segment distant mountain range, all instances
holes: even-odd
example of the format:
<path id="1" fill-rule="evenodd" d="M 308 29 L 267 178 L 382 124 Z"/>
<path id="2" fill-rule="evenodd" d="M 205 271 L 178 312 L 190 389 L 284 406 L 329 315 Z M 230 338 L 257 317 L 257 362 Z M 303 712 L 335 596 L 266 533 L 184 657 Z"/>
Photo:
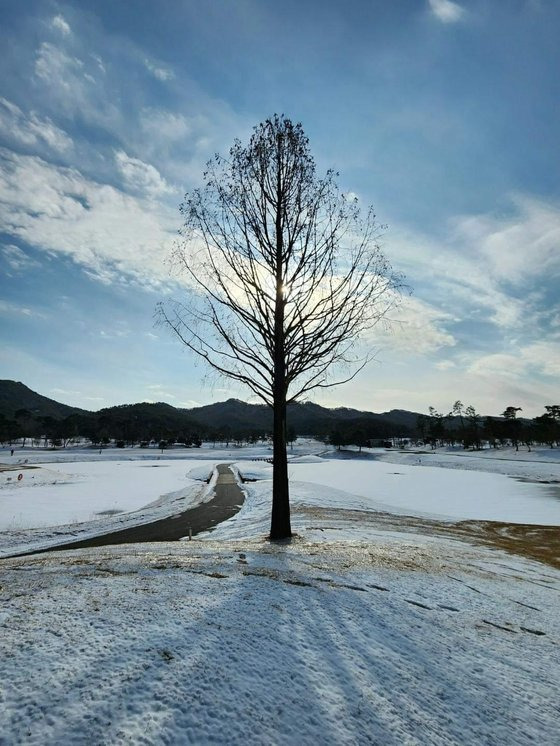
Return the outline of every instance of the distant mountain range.
<path id="1" fill-rule="evenodd" d="M 140 419 L 168 429 L 199 430 L 205 432 L 211 430 L 227 431 L 232 433 L 249 431 L 270 432 L 272 427 L 272 411 L 264 405 L 248 403 L 234 399 L 189 409 L 176 408 L 166 403 L 142 403 L 112 407 L 93 412 L 63 404 L 34 392 L 22 383 L 9 380 L 0 380 L 0 416 L 10 420 L 30 419 L 40 421 L 49 418 L 62 421 L 71 416 L 73 420 L 84 422 L 117 421 L 132 423 Z M 418 413 L 401 410 L 392 410 L 381 414 L 342 407 L 331 409 L 309 402 L 290 405 L 288 409 L 288 425 L 301 435 L 318 435 L 348 424 L 366 427 L 369 432 L 376 431 L 380 437 L 395 435 L 405 435 L 416 430 Z"/>

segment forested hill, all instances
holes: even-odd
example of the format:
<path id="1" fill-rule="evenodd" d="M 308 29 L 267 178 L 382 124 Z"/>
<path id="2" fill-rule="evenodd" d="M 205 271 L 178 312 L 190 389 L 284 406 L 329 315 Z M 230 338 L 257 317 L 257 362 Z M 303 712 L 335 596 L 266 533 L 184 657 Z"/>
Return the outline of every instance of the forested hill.
<path id="1" fill-rule="evenodd" d="M 321 430 L 329 430 L 334 426 L 357 421 L 370 424 L 379 424 L 381 430 L 387 436 L 416 428 L 418 414 L 401 410 L 394 410 L 381 414 L 347 408 L 337 408 L 331 409 L 309 402 L 289 405 L 287 413 L 288 425 L 301 434 L 314 434 Z M 227 425 L 234 430 L 238 428 L 264 429 L 269 430 L 272 426 L 272 410 L 264 404 L 251 404 L 235 399 L 230 399 L 226 401 L 186 410 L 191 417 L 212 427 L 222 428 Z"/>
<path id="2" fill-rule="evenodd" d="M 235 399 L 191 409 L 179 409 L 164 403 L 143 403 L 111 407 L 92 412 L 62 404 L 36 393 L 22 383 L 3 379 L 0 383 L 0 418 L 5 422 L 16 423 L 30 434 L 36 430 L 42 430 L 56 422 L 65 421 L 72 432 L 88 437 L 101 431 L 111 433 L 111 437 L 140 439 L 198 433 L 202 438 L 217 432 L 229 436 L 270 433 L 272 426 L 272 411 L 264 405 L 251 404 Z M 322 436 L 339 427 L 354 426 L 368 431 L 370 437 L 388 437 L 394 435 L 405 435 L 415 430 L 418 414 L 397 409 L 381 414 L 347 408 L 329 409 L 310 402 L 288 406 L 288 427 L 298 434 Z"/>
<path id="3" fill-rule="evenodd" d="M 120 405 L 93 412 L 65 405 L 34 392 L 22 383 L 3 379 L 0 383 L 0 442 L 4 443 L 23 438 L 45 438 L 58 447 L 75 438 L 87 438 L 93 443 L 146 444 L 150 441 L 196 445 L 205 440 L 228 442 L 258 439 L 270 435 L 272 428 L 272 410 L 264 405 L 251 404 L 235 399 L 191 409 L 179 409 L 165 403 L 143 403 Z M 471 407 L 463 408 L 459 416 L 443 415 L 432 410 L 429 416 L 403 410 L 393 410 L 380 414 L 348 408 L 330 409 L 308 402 L 288 406 L 288 441 L 299 435 L 312 436 L 339 446 L 347 444 L 362 445 L 384 442 L 393 437 L 415 437 L 434 446 L 462 442 L 465 447 L 479 448 L 482 442 L 519 444 L 546 443 L 551 447 L 560 444 L 560 405 L 544 407 L 547 412 L 531 421 L 516 416 L 520 408 L 510 407 L 500 417 L 482 417 Z"/>
<path id="4" fill-rule="evenodd" d="M 52 417 L 56 419 L 62 419 L 73 414 L 85 414 L 86 410 L 62 404 L 35 392 L 22 383 L 10 380 L 0 380 L 0 415 L 10 419 L 15 417 L 16 413 L 26 411 L 33 417 Z"/>

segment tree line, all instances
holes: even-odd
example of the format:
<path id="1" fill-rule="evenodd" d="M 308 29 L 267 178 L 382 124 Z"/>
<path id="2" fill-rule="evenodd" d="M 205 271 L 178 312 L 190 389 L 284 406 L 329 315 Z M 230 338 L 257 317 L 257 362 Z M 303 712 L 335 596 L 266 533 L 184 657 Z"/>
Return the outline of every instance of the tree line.
<path id="1" fill-rule="evenodd" d="M 36 414 L 25 408 L 18 409 L 12 418 L 0 414 L 0 442 L 12 444 L 19 441 L 23 447 L 39 441 L 43 447 L 63 448 L 70 444 L 86 440 L 93 446 L 118 445 L 122 447 L 157 445 L 163 447 L 175 443 L 190 447 L 199 447 L 203 441 L 228 446 L 254 443 L 272 438 L 272 425 L 257 427 L 253 424 L 244 425 L 238 422 L 232 426 L 227 424 L 207 425 L 168 405 L 146 404 L 123 405 L 89 413 L 74 413 L 66 417 L 58 418 Z M 404 430 L 391 423 L 373 422 L 365 418 L 350 419 L 333 425 L 332 421 L 319 418 L 307 422 L 304 433 L 288 421 L 286 431 L 287 444 L 293 444 L 298 435 L 306 435 L 336 446 L 355 445 L 359 447 L 371 444 L 372 439 L 379 439 L 402 435 Z"/>
<path id="2" fill-rule="evenodd" d="M 21 440 L 24 448 L 27 440 L 41 440 L 44 446 L 65 447 L 71 442 L 85 439 L 93 445 L 106 445 L 113 443 L 123 447 L 136 445 L 165 444 L 175 442 L 188 446 L 200 446 L 203 438 L 217 437 L 218 434 L 192 421 L 173 408 L 163 405 L 140 404 L 136 405 L 124 405 L 102 410 L 98 412 L 81 414 L 75 413 L 63 418 L 38 415 L 27 409 L 16 410 L 13 419 L 0 415 L 0 440 L 5 443 Z"/>
<path id="3" fill-rule="evenodd" d="M 521 443 L 529 449 L 535 445 L 546 445 L 551 448 L 560 446 L 560 405 L 545 405 L 544 413 L 532 419 L 521 419 L 518 414 L 523 408 L 515 406 L 507 406 L 499 417 L 481 416 L 472 405 L 466 406 L 458 399 L 447 414 L 440 413 L 433 407 L 429 407 L 429 415 L 419 415 L 417 422 L 417 435 L 420 440 L 434 448 L 447 445 L 452 446 L 459 444 L 466 449 L 479 450 L 485 442 L 494 448 L 510 444 L 518 450 Z"/>
<path id="4" fill-rule="evenodd" d="M 146 403 L 108 408 L 92 413 L 75 413 L 61 418 L 39 415 L 25 408 L 18 409 L 12 418 L 0 414 L 0 442 L 12 444 L 19 441 L 25 447 L 30 440 L 54 448 L 65 447 L 70 443 L 86 440 L 93 446 L 117 445 L 121 447 L 154 445 L 164 447 L 176 443 L 189 447 L 199 447 L 203 441 L 224 445 L 254 443 L 272 438 L 272 427 L 237 424 L 207 425 L 168 405 Z M 479 449 L 486 443 L 495 448 L 510 444 L 518 449 L 520 445 L 530 448 L 538 444 L 556 447 L 560 444 L 560 405 L 546 405 L 542 414 L 530 420 L 519 417 L 520 407 L 508 406 L 499 417 L 481 416 L 473 406 L 465 406 L 458 400 L 446 415 L 430 406 L 428 415 L 419 415 L 415 427 L 363 417 L 350 418 L 333 422 L 324 418 L 308 419 L 304 433 L 288 421 L 285 440 L 290 444 L 300 435 L 313 437 L 339 449 L 349 446 L 358 448 L 387 445 L 399 440 L 406 439 L 435 448 L 445 446 L 461 446 L 466 449 Z"/>

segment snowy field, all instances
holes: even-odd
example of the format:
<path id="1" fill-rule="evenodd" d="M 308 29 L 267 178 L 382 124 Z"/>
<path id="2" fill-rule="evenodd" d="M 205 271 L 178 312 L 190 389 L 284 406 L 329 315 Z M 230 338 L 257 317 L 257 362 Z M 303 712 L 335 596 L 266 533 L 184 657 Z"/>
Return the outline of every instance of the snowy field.
<path id="1" fill-rule="evenodd" d="M 187 475 L 194 470 L 193 476 L 207 478 L 212 472 L 214 464 L 204 461 L 159 461 L 145 460 L 138 461 L 72 462 L 52 464 L 17 471 L 24 476 L 19 482 L 12 472 L 0 472 L 0 498 L 2 509 L 0 516 L 0 531 L 12 528 L 30 528 L 88 521 L 107 515 L 131 512 L 147 506 L 161 496 L 182 492 L 200 484 Z"/>
<path id="2" fill-rule="evenodd" d="M 29 527 L 0 531 L 0 545 L 6 553 L 108 530 L 173 514 L 210 495 L 212 486 L 200 482 L 217 462 L 234 461 L 234 469 L 257 481 L 244 483 L 246 499 L 239 514 L 192 541 L 109 547 L 0 560 L 0 744 L 4 746 L 66 744 L 288 744 L 419 744 L 557 745 L 559 741 L 560 663 L 560 571 L 551 566 L 426 529 L 427 520 L 406 518 L 398 513 L 443 516 L 448 520 L 469 515 L 555 521 L 559 503 L 549 486 L 518 479 L 559 479 L 559 464 L 529 462 L 511 479 L 503 458 L 495 474 L 457 467 L 462 456 L 437 455 L 445 465 L 415 454 L 379 452 L 349 459 L 310 442 L 300 443 L 291 455 L 293 527 L 299 536 L 289 544 L 271 545 L 264 540 L 270 517 L 270 465 L 253 459 L 269 455 L 267 448 L 169 452 L 147 460 L 145 451 L 109 451 L 83 459 L 77 451 L 45 463 L 14 484 L 14 469 L 3 473 L 0 500 L 27 500 Z M 84 521 L 54 528 L 36 523 L 77 516 L 76 505 L 84 506 Z M 91 519 L 92 514 L 119 509 L 127 512 Z M 32 472 L 44 474 L 34 485 L 28 477 Z M 380 459 L 402 459 L 397 465 Z"/>
<path id="3" fill-rule="evenodd" d="M 524 482 L 500 474 L 450 469 L 433 466 L 418 467 L 399 464 L 398 468 L 383 461 L 342 461 L 334 459 L 320 464 L 294 464 L 290 466 L 290 479 L 323 485 L 364 497 L 363 508 L 439 518 L 446 520 L 462 520 L 467 519 L 505 521 L 520 523 L 560 525 L 560 485 L 546 485 Z"/>
<path id="4" fill-rule="evenodd" d="M 268 443 L 252 446 L 232 446 L 227 447 L 222 444 L 205 444 L 200 448 L 173 447 L 168 449 L 132 447 L 121 448 L 109 447 L 100 449 L 88 447 L 72 447 L 55 449 L 33 448 L 16 449 L 12 457 L 9 448 L 0 448 L 0 462 L 16 466 L 20 465 L 42 463 L 62 463 L 74 461 L 84 461 L 95 462 L 136 460 L 160 460 L 164 461 L 189 459 L 202 460 L 217 460 L 224 461 L 237 459 L 241 453 L 244 458 L 259 458 L 272 457 L 272 448 Z M 310 448 L 324 450 L 325 446 L 314 441 L 304 440 L 293 451 L 294 455 L 309 453 Z"/>
<path id="5" fill-rule="evenodd" d="M 200 484 L 213 472 L 216 463 L 232 461 L 239 457 L 240 449 L 208 446 L 198 449 L 171 449 L 167 450 L 135 448 L 117 449 L 68 448 L 55 450 L 25 448 L 16 450 L 12 457 L 8 448 L 0 449 L 0 463 L 5 467 L 0 472 L 0 556 L 37 549 L 86 538 L 162 519 L 182 512 L 212 497 L 212 487 Z M 270 458 L 270 448 L 267 444 L 242 449 L 243 454 L 250 458 Z M 310 447 L 304 443 L 299 447 L 306 453 Z"/>
<path id="6" fill-rule="evenodd" d="M 517 451 L 511 447 L 496 449 L 488 448 L 478 451 L 471 451 L 457 448 L 423 449 L 408 448 L 404 449 L 363 449 L 362 457 L 377 459 L 390 463 L 412 465 L 428 465 L 436 467 L 465 470 L 473 470 L 542 480 L 559 479 L 560 471 L 560 448 L 538 448 L 528 451 L 525 447 Z M 338 455 L 354 457 L 357 451 L 345 451 Z"/>
<path id="7" fill-rule="evenodd" d="M 203 481 L 213 474 L 215 463 L 208 460 L 182 460 L 154 461 L 143 459 L 139 461 L 58 462 L 20 470 L 0 472 L 0 556 L 37 549 L 86 538 L 154 521 L 180 513 L 211 498 L 213 482 L 208 485 Z M 21 472 L 23 479 L 16 479 Z"/>
<path id="8" fill-rule="evenodd" d="M 330 453 L 324 457 L 306 456 L 293 459 L 289 466 L 289 474 L 296 501 L 307 485 L 322 486 L 319 490 L 306 490 L 323 505 L 365 511 L 382 511 L 447 520 L 479 520 L 550 525 L 560 525 L 560 462 L 552 463 L 548 468 L 557 484 L 535 483 L 532 471 L 533 463 L 526 461 L 522 477 L 512 478 L 502 471 L 491 473 L 428 465 L 429 459 L 409 465 L 400 463 L 398 467 L 379 459 L 385 452 L 376 454 L 376 459 L 354 454 L 353 458 Z M 260 480 L 258 488 L 249 485 L 248 490 L 255 492 L 255 506 L 258 492 L 271 493 L 272 466 L 240 460 L 235 466 L 246 478 Z M 241 510 L 247 513 L 250 509 L 250 502 Z M 241 521 L 245 518 L 241 515 L 234 520 Z"/>
<path id="9" fill-rule="evenodd" d="M 66 744 L 284 744 L 296 746 L 322 744 L 476 744 L 553 746 L 558 743 L 560 684 L 559 572 L 541 565 L 465 545 L 435 542 L 425 546 L 406 538 L 389 542 L 380 537 L 374 542 L 313 543 L 300 540 L 288 546 L 271 546 L 259 540 L 239 542 L 200 542 L 110 547 L 2 561 L 0 628 L 0 742 L 7 745 Z"/>
<path id="10" fill-rule="evenodd" d="M 0 460 L 11 468 L 0 473 L 0 556 L 100 534 L 177 514 L 212 496 L 210 490 L 200 485 L 217 463 L 231 461 L 246 477 L 260 480 L 245 487 L 249 497 L 239 514 L 215 530 L 225 538 L 266 534 L 271 490 L 271 466 L 263 460 L 271 455 L 267 445 L 240 448 L 213 448 L 167 450 L 162 454 L 154 449 L 86 449 L 42 450 L 0 454 Z M 516 460 L 513 449 L 496 456 L 442 452 L 417 453 L 376 450 L 362 454 L 327 451 L 322 443 L 301 439 L 289 454 L 293 505 L 314 507 L 318 506 L 357 511 L 377 511 L 447 520 L 484 520 L 560 526 L 560 461 L 525 452 Z M 482 462 L 484 471 L 473 468 Z"/>

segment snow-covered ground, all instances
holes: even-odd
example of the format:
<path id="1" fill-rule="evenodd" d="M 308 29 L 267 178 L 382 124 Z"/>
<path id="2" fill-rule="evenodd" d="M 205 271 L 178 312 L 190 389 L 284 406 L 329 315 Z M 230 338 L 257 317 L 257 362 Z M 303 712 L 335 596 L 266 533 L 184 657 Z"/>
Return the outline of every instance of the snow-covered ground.
<path id="1" fill-rule="evenodd" d="M 383 461 L 348 461 L 329 460 L 321 464 L 294 464 L 290 466 L 290 477 L 294 480 L 324 485 L 367 498 L 363 503 L 363 509 L 380 510 L 452 520 L 475 519 L 537 524 L 560 525 L 560 485 L 545 485 L 522 481 L 499 474 L 426 466 L 422 468 L 400 464 L 396 467 Z M 560 475 L 560 465 L 555 466 Z"/>
<path id="2" fill-rule="evenodd" d="M 457 448 L 421 449 L 410 448 L 404 449 L 363 449 L 362 457 L 378 459 L 388 463 L 429 466 L 465 470 L 474 470 L 547 481 L 553 479 L 560 480 L 560 448 L 536 448 L 529 452 L 527 449 L 516 450 L 510 447 L 497 449 L 488 448 L 478 451 L 471 451 Z M 356 451 L 341 451 L 338 456 L 355 458 Z"/>
<path id="3" fill-rule="evenodd" d="M 55 449 L 35 448 L 16 448 L 13 457 L 9 448 L 0 448 L 0 463 L 12 465 L 20 465 L 40 463 L 64 463 L 74 461 L 92 461 L 160 460 L 165 461 L 190 459 L 201 460 L 205 459 L 226 461 L 238 459 L 241 453 L 244 458 L 260 458 L 271 457 L 272 449 L 269 444 L 261 444 L 253 446 L 232 446 L 227 447 L 222 444 L 205 444 L 200 448 L 173 447 L 168 449 L 132 447 L 121 448 L 109 447 L 100 449 L 80 446 Z M 309 450 L 309 442 L 318 445 L 315 441 L 303 441 L 299 447 L 306 454 Z M 300 451 L 296 449 L 295 455 Z"/>
<path id="4" fill-rule="evenodd" d="M 130 512 L 143 508 L 160 496 L 181 492 L 200 483 L 194 480 L 206 479 L 212 472 L 214 463 L 206 461 L 144 461 L 73 462 L 52 464 L 16 471 L 0 471 L 0 502 L 2 509 L 0 516 L 0 530 L 19 528 L 32 528 L 96 520 L 100 516 Z M 194 479 L 188 477 L 192 470 Z M 16 479 L 20 473 L 23 479 Z"/>
<path id="5" fill-rule="evenodd" d="M 200 542 L 112 547 L 2 561 L 0 628 L 0 742 L 4 744 L 217 744 L 448 744 L 557 745 L 560 692 L 560 628 L 558 610 L 560 573 L 540 565 L 463 545 L 415 543 L 404 538 L 400 541 L 314 543 L 300 540 L 286 546 L 271 546 L 259 540 L 240 542 Z"/>
<path id="6" fill-rule="evenodd" d="M 206 478 L 217 462 L 231 461 L 246 478 L 261 480 L 247 489 L 250 498 L 236 517 L 217 529 L 223 537 L 265 533 L 270 501 L 271 466 L 264 460 L 270 456 L 269 445 L 238 448 L 169 449 L 162 454 L 152 449 L 82 449 L 42 450 L 0 454 L 0 461 L 12 468 L 0 473 L 0 556 L 83 538 L 174 515 L 211 496 L 211 490 L 201 488 L 199 480 Z M 481 456 L 462 452 L 401 452 L 379 449 L 364 453 L 327 451 L 322 443 L 301 439 L 290 453 L 290 473 L 293 503 L 313 507 L 318 504 L 346 510 L 380 511 L 450 520 L 476 519 L 560 526 L 560 460 L 544 460 L 537 451 L 532 461 L 524 451 L 520 460 L 511 457 L 516 451 Z M 513 471 L 517 479 L 506 476 Z M 482 462 L 483 472 L 476 468 Z"/>
<path id="7" fill-rule="evenodd" d="M 37 550 L 151 522 L 180 513 L 211 498 L 215 474 L 209 485 L 203 481 L 213 474 L 214 461 L 192 460 L 149 461 L 62 462 L 21 470 L 0 472 L 0 557 L 32 550 Z M 16 479 L 21 472 L 23 479 Z"/>
<path id="8" fill-rule="evenodd" d="M 235 461 L 242 452 L 245 458 L 260 459 L 270 458 L 270 445 L 265 443 L 241 448 L 206 444 L 201 448 L 175 448 L 163 450 L 152 448 L 105 448 L 69 447 L 64 449 L 20 448 L 12 455 L 9 448 L 0 449 L 0 557 L 83 539 L 158 520 L 180 513 L 212 497 L 212 486 L 200 485 L 211 473 L 218 462 Z M 294 450 L 294 455 L 310 452 L 310 441 L 303 440 Z"/>
<path id="9" fill-rule="evenodd" d="M 400 463 L 398 468 L 384 461 L 367 458 L 335 458 L 331 458 L 304 457 L 290 462 L 289 474 L 296 500 L 301 488 L 293 483 L 301 482 L 326 487 L 316 493 L 320 501 L 330 500 L 329 489 L 338 490 L 338 508 L 372 511 L 377 510 L 449 520 L 487 520 L 550 525 L 560 525 L 560 484 L 543 484 L 511 478 L 502 474 L 428 466 L 408 465 Z M 247 479 L 271 480 L 272 466 L 242 460 L 235 465 Z M 560 463 L 551 466 L 560 483 Z M 271 487 L 269 483 L 260 487 L 265 494 Z M 241 510 L 246 512 L 251 508 L 249 503 Z M 235 520 L 243 520 L 244 516 L 240 515 Z M 530 471 L 525 469 L 525 479 Z"/>
<path id="10" fill-rule="evenodd" d="M 244 484 L 246 499 L 241 511 L 209 533 L 184 542 L 118 546 L 0 560 L 0 744 L 214 744 L 497 744 L 557 744 L 560 694 L 560 572 L 550 566 L 426 530 L 427 522 L 397 516 L 384 524 L 379 509 L 444 515 L 492 509 L 506 519 L 529 509 L 541 518 L 558 503 L 547 485 L 520 482 L 506 476 L 456 468 L 435 466 L 432 462 L 390 464 L 374 454 L 349 460 L 336 454 L 316 456 L 325 447 L 308 443 L 291 454 L 293 527 L 299 536 L 289 544 L 272 545 L 264 540 L 270 517 L 270 466 L 250 459 L 267 456 L 267 448 L 221 453 L 164 453 L 158 461 L 116 459 L 79 459 L 47 464 L 0 488 L 0 500 L 19 494 L 38 507 L 43 490 L 54 488 L 50 501 L 63 500 L 68 487 L 82 495 L 91 513 L 104 505 L 130 512 L 70 526 L 19 530 L 20 546 L 46 545 L 65 536 L 123 527 L 114 523 L 155 520 L 207 497 L 211 488 L 199 482 L 218 461 L 236 461 L 234 469 L 257 481 Z M 16 551 L 18 530 L 0 532 L 5 550 Z M 44 470 L 46 480 L 30 487 L 29 474 Z M 535 464 L 529 461 L 521 477 L 535 479 Z M 62 475 L 58 485 L 48 484 L 53 472 Z M 37 513 L 49 515 L 48 500 Z"/>

